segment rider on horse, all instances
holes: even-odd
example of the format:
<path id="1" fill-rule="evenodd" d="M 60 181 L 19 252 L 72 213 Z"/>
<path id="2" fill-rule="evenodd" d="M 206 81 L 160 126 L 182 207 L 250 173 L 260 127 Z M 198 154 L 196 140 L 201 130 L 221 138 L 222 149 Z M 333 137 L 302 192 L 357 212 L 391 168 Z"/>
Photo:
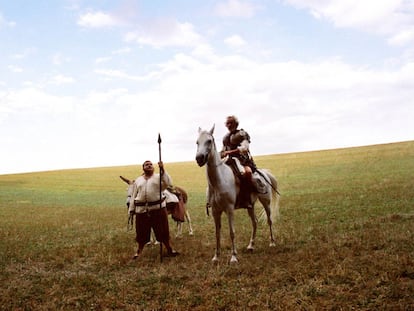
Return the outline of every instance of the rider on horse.
<path id="1" fill-rule="evenodd" d="M 225 124 L 229 132 L 223 137 L 223 146 L 220 154 L 222 158 L 229 156 L 229 158 L 226 163 L 231 166 L 235 174 L 239 177 L 240 183 L 240 206 L 246 208 L 252 208 L 251 195 L 253 191 L 261 193 L 263 192 L 265 188 L 260 179 L 253 179 L 253 174 L 257 169 L 249 150 L 250 138 L 249 134 L 244 129 L 238 129 L 239 122 L 236 116 L 232 115 L 227 117 Z"/>

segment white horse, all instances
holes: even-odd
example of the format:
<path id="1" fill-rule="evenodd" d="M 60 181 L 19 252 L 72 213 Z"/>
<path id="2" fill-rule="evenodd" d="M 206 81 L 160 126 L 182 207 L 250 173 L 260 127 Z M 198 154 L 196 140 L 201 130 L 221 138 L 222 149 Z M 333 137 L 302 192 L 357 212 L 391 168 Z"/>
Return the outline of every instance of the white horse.
<path id="1" fill-rule="evenodd" d="M 181 187 L 175 186 L 176 190 L 178 191 L 182 198 L 184 210 L 184 218 L 185 220 L 188 224 L 189 235 L 193 235 L 193 229 L 190 215 L 187 208 L 188 195 L 186 191 Z M 129 180 L 129 179 L 122 176 L 120 176 L 121 180 L 122 180 L 128 185 L 127 190 L 127 195 L 126 202 L 127 210 L 128 210 L 131 203 L 132 196 L 133 190 L 133 180 Z M 176 221 L 177 227 L 176 234 L 176 238 L 178 238 L 182 236 L 183 224 L 184 223 L 180 221 Z M 128 220 L 128 226 L 132 226 L 132 221 L 131 216 Z M 176 194 L 169 192 L 173 195 L 175 195 Z M 169 190 L 164 190 L 167 191 Z"/>
<path id="2" fill-rule="evenodd" d="M 215 253 L 212 261 L 217 262 L 220 256 L 221 248 L 220 242 L 221 216 L 223 212 L 227 214 L 229 226 L 232 252 L 230 262 L 237 262 L 237 253 L 235 244 L 234 211 L 236 207 L 238 194 L 240 189 L 238 183 L 232 170 L 221 158 L 217 150 L 213 135 L 214 129 L 214 124 L 210 131 L 203 130 L 199 127 L 199 136 L 197 140 L 197 146 L 196 161 L 200 167 L 206 165 L 206 169 L 208 185 L 207 198 L 208 203 L 211 207 L 215 225 L 216 245 Z M 277 181 L 275 177 L 267 170 L 259 169 L 259 172 L 254 172 L 254 178 L 260 178 L 266 189 L 266 193 L 260 194 L 256 193 L 252 193 L 252 198 L 253 208 L 247 210 L 251 219 L 252 229 L 250 240 L 247 249 L 251 251 L 254 249 L 254 245 L 257 227 L 257 220 L 254 210 L 254 204 L 258 198 L 264 208 L 267 217 L 267 221 L 270 231 L 270 247 L 275 246 L 275 242 L 273 230 L 273 225 L 279 213 L 279 195 Z"/>

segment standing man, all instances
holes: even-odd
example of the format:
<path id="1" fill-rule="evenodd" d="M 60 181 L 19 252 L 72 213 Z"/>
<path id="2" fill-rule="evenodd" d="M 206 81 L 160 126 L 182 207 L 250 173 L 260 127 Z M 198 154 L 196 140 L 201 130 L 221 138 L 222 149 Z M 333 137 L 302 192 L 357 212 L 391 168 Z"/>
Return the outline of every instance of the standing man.
<path id="1" fill-rule="evenodd" d="M 138 250 L 132 259 L 137 259 L 141 254 L 145 246 L 150 240 L 151 227 L 153 230 L 157 240 L 165 245 L 169 256 L 175 256 L 179 254 L 172 247 L 170 243 L 169 225 L 167 215 L 165 197 L 160 195 L 166 188 L 172 184 L 171 178 L 165 170 L 162 161 L 158 163 L 161 174 L 154 174 L 154 168 L 152 162 L 147 160 L 142 165 L 143 171 L 142 175 L 135 179 L 132 196 L 134 204 L 130 204 L 129 213 L 136 213 L 136 240 L 138 244 Z"/>
<path id="2" fill-rule="evenodd" d="M 240 187 L 241 207 L 246 208 L 252 208 L 251 195 L 251 191 L 263 191 L 263 185 L 258 184 L 258 181 L 254 182 L 253 175 L 257 168 L 250 153 L 249 147 L 250 143 L 250 136 L 244 129 L 238 129 L 239 122 L 236 116 L 232 115 L 226 118 L 225 126 L 226 126 L 229 132 L 223 137 L 223 146 L 220 154 L 222 158 L 229 156 L 229 161 L 227 162 L 233 169 L 240 178 Z"/>

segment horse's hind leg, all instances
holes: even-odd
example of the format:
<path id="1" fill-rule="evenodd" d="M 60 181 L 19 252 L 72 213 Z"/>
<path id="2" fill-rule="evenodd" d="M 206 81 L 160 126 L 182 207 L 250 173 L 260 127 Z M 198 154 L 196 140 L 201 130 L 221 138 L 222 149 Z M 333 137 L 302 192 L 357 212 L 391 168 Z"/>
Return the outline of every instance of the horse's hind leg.
<path id="1" fill-rule="evenodd" d="M 247 245 L 247 250 L 252 251 L 254 250 L 254 245 L 256 236 L 257 228 L 257 220 L 255 215 L 254 208 L 250 208 L 249 210 L 248 208 L 248 213 L 251 220 L 252 225 L 252 229 L 250 241 L 248 247 Z"/>
<path id="2" fill-rule="evenodd" d="M 272 221 L 269 216 L 268 221 L 268 222 L 270 233 L 270 242 L 269 246 L 271 247 L 275 247 L 276 245 L 275 239 L 274 237 L 273 226 L 274 228 Z"/>
<path id="3" fill-rule="evenodd" d="M 263 205 L 265 206 L 265 210 L 267 218 L 267 223 L 269 227 L 270 235 L 270 242 L 269 246 L 272 247 L 276 246 L 276 244 L 274 236 L 273 227 L 274 227 L 273 224 L 270 213 L 271 215 L 270 209 L 268 205 Z"/>

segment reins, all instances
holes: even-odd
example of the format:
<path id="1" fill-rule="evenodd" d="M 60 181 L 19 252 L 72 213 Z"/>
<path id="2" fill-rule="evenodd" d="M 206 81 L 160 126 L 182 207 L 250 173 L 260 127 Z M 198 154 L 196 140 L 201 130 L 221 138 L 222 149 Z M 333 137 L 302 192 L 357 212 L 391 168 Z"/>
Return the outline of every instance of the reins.
<path id="1" fill-rule="evenodd" d="M 225 164 L 226 160 L 226 158 L 222 159 L 219 159 L 218 163 L 213 166 L 216 167 L 217 167 L 221 165 Z M 207 135 L 211 137 L 212 141 L 212 146 L 216 146 L 214 136 L 207 132 L 206 133 Z M 216 152 L 213 152 L 213 149 L 211 146 L 209 149 L 208 156 L 214 155 L 214 153 L 218 153 L 217 150 L 214 150 Z M 214 149 L 216 149 L 215 147 Z"/>

